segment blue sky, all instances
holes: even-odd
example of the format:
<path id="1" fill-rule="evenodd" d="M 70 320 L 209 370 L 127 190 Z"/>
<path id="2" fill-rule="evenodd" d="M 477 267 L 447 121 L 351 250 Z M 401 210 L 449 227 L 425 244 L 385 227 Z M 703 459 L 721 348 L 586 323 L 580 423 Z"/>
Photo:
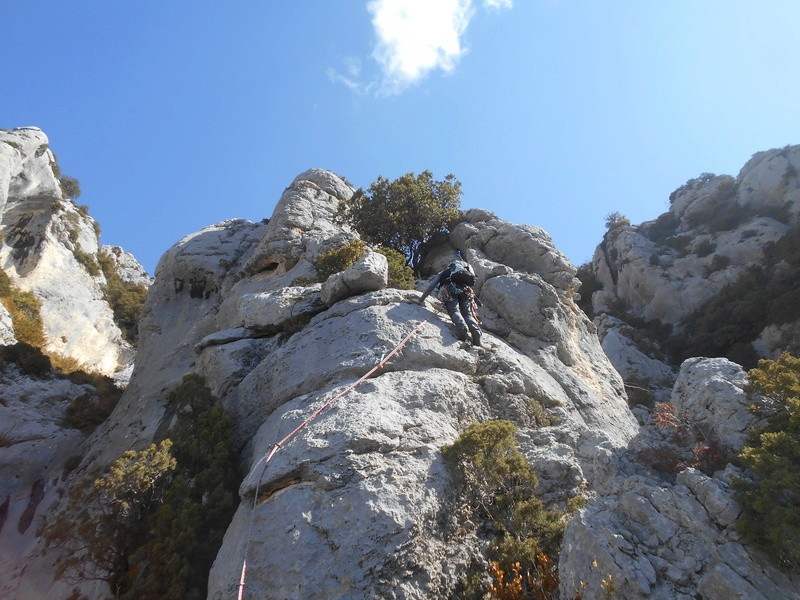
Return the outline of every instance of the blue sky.
<path id="1" fill-rule="evenodd" d="M 665 212 L 671 191 L 702 172 L 736 174 L 754 152 L 800 143 L 800 3 L 795 0 L 400 0 L 185 1 L 31 0 L 2 2 L 0 128 L 37 125 L 47 133 L 64 173 L 80 179 L 83 193 L 79 200 L 102 225 L 102 243 L 120 245 L 135 254 L 152 275 L 159 256 L 180 238 L 207 225 L 237 216 L 255 221 L 270 216 L 282 191 L 296 175 L 313 166 L 332 170 L 365 187 L 380 175 L 390 178 L 430 168 L 439 179 L 452 172 L 463 183 L 462 207 L 484 207 L 511 221 L 542 226 L 576 265 L 588 260 L 604 231 L 604 215 L 619 210 L 637 224 Z"/>

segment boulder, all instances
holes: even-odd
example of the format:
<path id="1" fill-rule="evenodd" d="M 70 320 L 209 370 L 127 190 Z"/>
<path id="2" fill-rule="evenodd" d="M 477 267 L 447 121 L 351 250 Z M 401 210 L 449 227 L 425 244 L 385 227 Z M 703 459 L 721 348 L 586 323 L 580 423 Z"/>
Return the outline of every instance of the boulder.
<path id="1" fill-rule="evenodd" d="M 320 293 L 322 301 L 325 305 L 329 306 L 347 297 L 386 288 L 388 279 L 388 263 L 385 256 L 376 252 L 369 251 L 343 271 L 331 275 L 322 286 Z"/>
<path id="2" fill-rule="evenodd" d="M 758 401 L 749 396 L 745 389 L 748 382 L 747 374 L 740 365 L 722 358 L 710 359 L 699 357 L 685 360 L 682 365 L 675 384 L 672 398 L 677 418 L 707 431 L 732 452 L 737 453 L 745 443 L 748 431 L 759 423 L 758 417 L 751 412 L 750 407 Z"/>

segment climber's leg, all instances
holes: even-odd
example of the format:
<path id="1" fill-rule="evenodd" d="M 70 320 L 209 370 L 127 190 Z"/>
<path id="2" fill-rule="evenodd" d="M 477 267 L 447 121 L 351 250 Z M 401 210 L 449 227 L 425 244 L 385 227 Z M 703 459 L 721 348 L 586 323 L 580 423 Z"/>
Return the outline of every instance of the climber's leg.
<path id="1" fill-rule="evenodd" d="M 459 311 L 462 316 L 464 321 L 470 332 L 473 345 L 477 346 L 481 346 L 481 329 L 473 314 L 470 300 L 459 300 Z"/>
<path id="2" fill-rule="evenodd" d="M 448 313 L 452 321 L 456 328 L 456 333 L 458 338 L 463 341 L 467 341 L 469 338 L 469 332 L 468 327 L 460 311 L 460 304 L 459 300 L 455 298 L 451 298 L 445 305 Z"/>

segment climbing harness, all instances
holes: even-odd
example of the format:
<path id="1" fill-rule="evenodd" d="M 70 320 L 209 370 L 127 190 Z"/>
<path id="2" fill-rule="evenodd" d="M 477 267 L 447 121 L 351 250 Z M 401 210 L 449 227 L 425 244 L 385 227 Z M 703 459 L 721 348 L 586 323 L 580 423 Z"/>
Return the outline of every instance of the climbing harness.
<path id="1" fill-rule="evenodd" d="M 478 324 L 483 324 L 478 316 L 476 305 L 480 302 L 471 287 L 467 286 L 460 286 L 453 282 L 448 282 L 442 285 L 438 293 L 438 297 L 441 302 L 446 305 L 449 301 L 454 299 L 466 301 L 471 315 Z"/>
<path id="2" fill-rule="evenodd" d="M 387 355 L 383 355 L 377 365 L 343 391 L 326 402 L 293 430 L 279 441 L 273 445 L 264 458 L 264 464 L 258 478 L 247 530 L 248 534 L 246 539 L 241 577 L 238 586 L 238 600 L 243 600 L 246 580 L 247 561 L 251 539 L 252 524 L 259 495 L 260 487 L 267 465 L 277 451 L 297 433 L 316 418 L 319 414 L 334 402 L 346 395 L 366 380 L 373 374 L 384 366 L 389 359 L 402 349 L 407 342 L 422 329 L 429 319 L 425 319 L 418 325 Z"/>

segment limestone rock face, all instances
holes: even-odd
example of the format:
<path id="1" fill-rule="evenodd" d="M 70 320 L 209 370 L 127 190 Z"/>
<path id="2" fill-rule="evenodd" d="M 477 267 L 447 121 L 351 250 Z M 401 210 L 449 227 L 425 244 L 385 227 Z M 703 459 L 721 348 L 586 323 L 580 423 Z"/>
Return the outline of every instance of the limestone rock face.
<path id="1" fill-rule="evenodd" d="M 65 482 L 69 474 L 77 465 L 86 449 L 86 435 L 78 430 L 65 427 L 63 421 L 70 401 L 91 393 L 91 386 L 75 384 L 65 378 L 25 375 L 13 364 L 0 366 L 0 565 L 0 590 L 12 590 L 24 582 L 19 597 L 67 597 L 72 586 L 59 582 L 53 587 L 53 581 L 25 578 L 26 571 L 45 572 L 50 568 L 47 558 L 41 561 L 37 557 L 42 516 L 50 512 L 65 491 Z"/>
<path id="2" fill-rule="evenodd" d="M 582 510 L 567 526 L 560 570 L 562 577 L 562 594 L 575 593 L 585 581 L 589 590 L 600 590 L 602 580 L 612 577 L 619 600 L 652 598 L 658 600 L 686 600 L 699 597 L 720 600 L 727 598 L 745 598 L 755 600 L 798 597 L 800 583 L 771 565 L 763 555 L 741 544 L 733 523 L 738 513 L 738 505 L 731 499 L 730 482 L 737 474 L 733 466 L 710 477 L 690 468 L 680 472 L 674 485 L 643 477 L 631 477 L 621 480 L 615 493 L 598 499 Z"/>
<path id="3" fill-rule="evenodd" d="M 669 360 L 663 346 L 667 330 L 679 340 L 694 332 L 685 330 L 687 317 L 699 311 L 727 285 L 736 282 L 753 268 L 765 264 L 765 249 L 788 236 L 795 236 L 800 213 L 800 145 L 756 154 L 742 169 L 737 178 L 707 174 L 691 180 L 671 195 L 669 211 L 654 220 L 635 226 L 611 228 L 597 248 L 591 262 L 585 266 L 584 279 L 588 279 L 582 306 L 596 317 L 604 347 L 613 363 L 628 383 L 644 388 L 657 399 L 662 400 L 671 386 L 667 373 Z M 767 325 L 760 333 L 745 341 L 761 357 L 777 359 L 782 351 L 797 350 L 795 322 Z M 770 276 L 778 280 L 782 277 L 779 263 L 770 267 Z M 612 327 L 606 316 L 617 318 Z M 642 327 L 646 322 L 657 327 Z M 660 368 L 653 360 L 664 363 Z"/>
<path id="4" fill-rule="evenodd" d="M 609 232 L 595 254 L 590 267 L 603 289 L 593 295 L 594 312 L 609 312 L 609 302 L 616 298 L 626 303 L 635 314 L 647 320 L 656 319 L 678 326 L 681 320 L 748 268 L 761 260 L 765 244 L 779 240 L 798 219 L 800 211 L 800 182 L 796 175 L 800 166 L 800 145 L 757 154 L 744 167 L 737 178 L 705 175 L 688 183 L 673 194 L 669 211 L 654 221 Z"/>
<path id="5" fill-rule="evenodd" d="M 57 165 L 45 134 L 36 128 L 21 128 L 9 131 L 0 131 L 0 229 L 4 242 L 0 251 L 0 266 L 17 286 L 24 290 L 33 292 L 42 304 L 41 313 L 46 340 L 44 350 L 76 359 L 86 369 L 110 376 L 129 367 L 133 359 L 133 349 L 122 337 L 119 327 L 115 324 L 112 310 L 103 295 L 104 275 L 97 269 L 98 237 L 94 222 L 83 207 L 79 207 L 65 197 L 56 174 Z M 131 255 L 123 253 L 120 248 L 120 256 L 124 256 L 125 270 L 136 271 L 142 283 L 144 271 Z"/>
<path id="6" fill-rule="evenodd" d="M 612 576 L 619 600 L 696 598 L 697 594 L 710 599 L 743 598 L 760 600 L 800 597 L 800 578 L 782 573 L 761 553 L 742 544 L 734 524 L 740 512 L 730 483 L 743 472 L 729 464 L 723 469 L 708 475 L 690 467 L 681 470 L 673 481 L 638 467 L 627 471 L 577 515 L 567 526 L 561 557 L 562 594 L 575 593 L 585 581 L 589 590 L 600 590 L 602 580 Z M 747 378 L 740 366 L 723 359 L 694 358 L 683 362 L 672 396 L 676 415 L 685 427 L 701 428 L 732 453 L 738 452 L 745 441 L 744 430 L 758 424 L 747 408 L 750 401 L 743 390 Z M 646 449 L 651 440 L 643 434 L 631 442 L 628 452 L 633 456 Z"/>
<path id="7" fill-rule="evenodd" d="M 0 345 L 14 345 L 17 341 L 14 332 L 12 319 L 10 314 L 6 308 L 0 302 Z"/>
<path id="8" fill-rule="evenodd" d="M 673 390 L 673 401 L 678 419 L 692 423 L 696 426 L 702 427 L 734 453 L 739 451 L 745 443 L 748 429 L 760 424 L 756 416 L 748 409 L 755 402 L 744 390 L 748 382 L 746 372 L 737 364 L 721 358 L 714 359 L 692 358 L 683 363 Z"/>
<path id="9" fill-rule="evenodd" d="M 385 288 L 388 280 L 388 263 L 385 256 L 376 252 L 369 251 L 346 269 L 329 277 L 321 288 L 321 298 L 324 303 L 329 306 L 347 297 Z"/>
<path id="10" fill-rule="evenodd" d="M 326 171 L 309 170 L 291 182 L 268 222 L 227 221 L 185 237 L 161 258 L 140 325 L 139 353 L 131 382 L 111 418 L 98 429 L 77 472 L 106 467 L 125 450 L 144 448 L 172 422 L 166 399 L 187 371 L 202 375 L 234 419 L 244 476 L 239 505 L 209 578 L 209 598 L 228 598 L 236 589 L 248 534 L 251 540 L 247 592 L 263 598 L 362 598 L 366 597 L 443 598 L 452 593 L 471 560 L 488 542 L 474 526 L 460 521 L 454 490 L 440 450 L 472 422 L 504 417 L 518 424 L 520 447 L 540 474 L 541 493 L 550 503 L 561 503 L 582 490 L 607 488 L 620 469 L 615 457 L 640 430 L 626 403 L 622 381 L 604 355 L 593 325 L 574 304 L 575 270 L 540 229 L 507 223 L 484 211 L 471 211 L 443 246 L 461 250 L 479 274 L 485 348 L 474 348 L 459 341 L 439 302 L 432 300 L 424 307 L 411 302 L 420 293 L 386 288 L 386 258 L 371 253 L 340 275 L 348 287 L 342 298 L 314 281 L 319 253 L 357 238 L 355 233 L 333 221 L 338 202 L 353 192 L 340 178 Z M 271 446 L 312 412 L 370 370 L 420 323 L 422 328 L 378 373 L 325 411 L 283 447 L 265 471 L 263 458 Z M 29 597 L 35 570 L 22 578 L 20 599 Z M 537 426 L 544 413 L 553 424 Z"/>
<path id="11" fill-rule="evenodd" d="M 798 584 L 739 543 L 734 524 L 739 511 L 731 496 L 732 465 L 708 474 L 690 468 L 666 476 L 640 458 L 661 440 L 640 411 L 641 426 L 629 408 L 624 380 L 642 373 L 659 384 L 648 391 L 658 400 L 672 400 L 679 419 L 707 428 L 736 450 L 748 426 L 742 369 L 724 360 L 688 360 L 677 374 L 655 349 L 643 344 L 634 327 L 608 314 L 593 323 L 578 306 L 576 270 L 540 228 L 509 223 L 484 210 L 469 210 L 453 231 L 428 250 L 424 268 L 434 275 L 459 252 L 474 268 L 484 332 L 482 348 L 460 342 L 440 302 L 414 303 L 420 292 L 386 288 L 386 258 L 373 253 L 320 284 L 316 266 L 320 253 L 359 238 L 334 218 L 339 202 L 354 191 L 334 173 L 313 168 L 297 177 L 282 194 L 270 219 L 257 223 L 233 218 L 184 237 L 160 259 L 140 324 L 139 350 L 131 381 L 113 414 L 87 441 L 75 441 L 83 456 L 73 472 L 61 477 L 62 491 L 81 475 L 107 467 L 127 449 L 141 450 L 164 434 L 176 418 L 167 398 L 188 371 L 201 375 L 233 420 L 241 467 L 240 500 L 208 579 L 210 600 L 234 598 L 247 550 L 247 597 L 281 600 L 383 598 L 450 599 L 472 561 L 487 549 L 488 529 L 467 519 L 440 451 L 472 423 L 505 418 L 517 424 L 519 448 L 540 478 L 537 493 L 547 505 L 561 507 L 578 493 L 590 501 L 569 524 L 560 558 L 563 598 L 572 598 L 583 580 L 595 591 L 612 574 L 620 600 L 741 597 L 772 598 L 797 596 Z M 45 554 L 9 576 L 20 600 L 61 596 L 53 577 L 54 556 Z M 708 180 L 675 199 L 681 214 L 690 214 L 701 193 L 727 184 Z M 279 441 L 332 399 L 318 417 L 281 445 L 267 465 L 264 460 Z M 416 329 L 403 348 L 356 388 L 344 393 Z M 623 267 L 604 260 L 597 266 L 616 282 Z M 119 268 L 136 281 L 136 268 L 126 268 L 122 253 L 109 249 Z M 645 258 L 646 239 L 628 236 Z M 32 539 L 25 543 L 32 555 L 42 548 Z M 85 589 L 91 599 L 103 597 L 102 590 Z"/>

